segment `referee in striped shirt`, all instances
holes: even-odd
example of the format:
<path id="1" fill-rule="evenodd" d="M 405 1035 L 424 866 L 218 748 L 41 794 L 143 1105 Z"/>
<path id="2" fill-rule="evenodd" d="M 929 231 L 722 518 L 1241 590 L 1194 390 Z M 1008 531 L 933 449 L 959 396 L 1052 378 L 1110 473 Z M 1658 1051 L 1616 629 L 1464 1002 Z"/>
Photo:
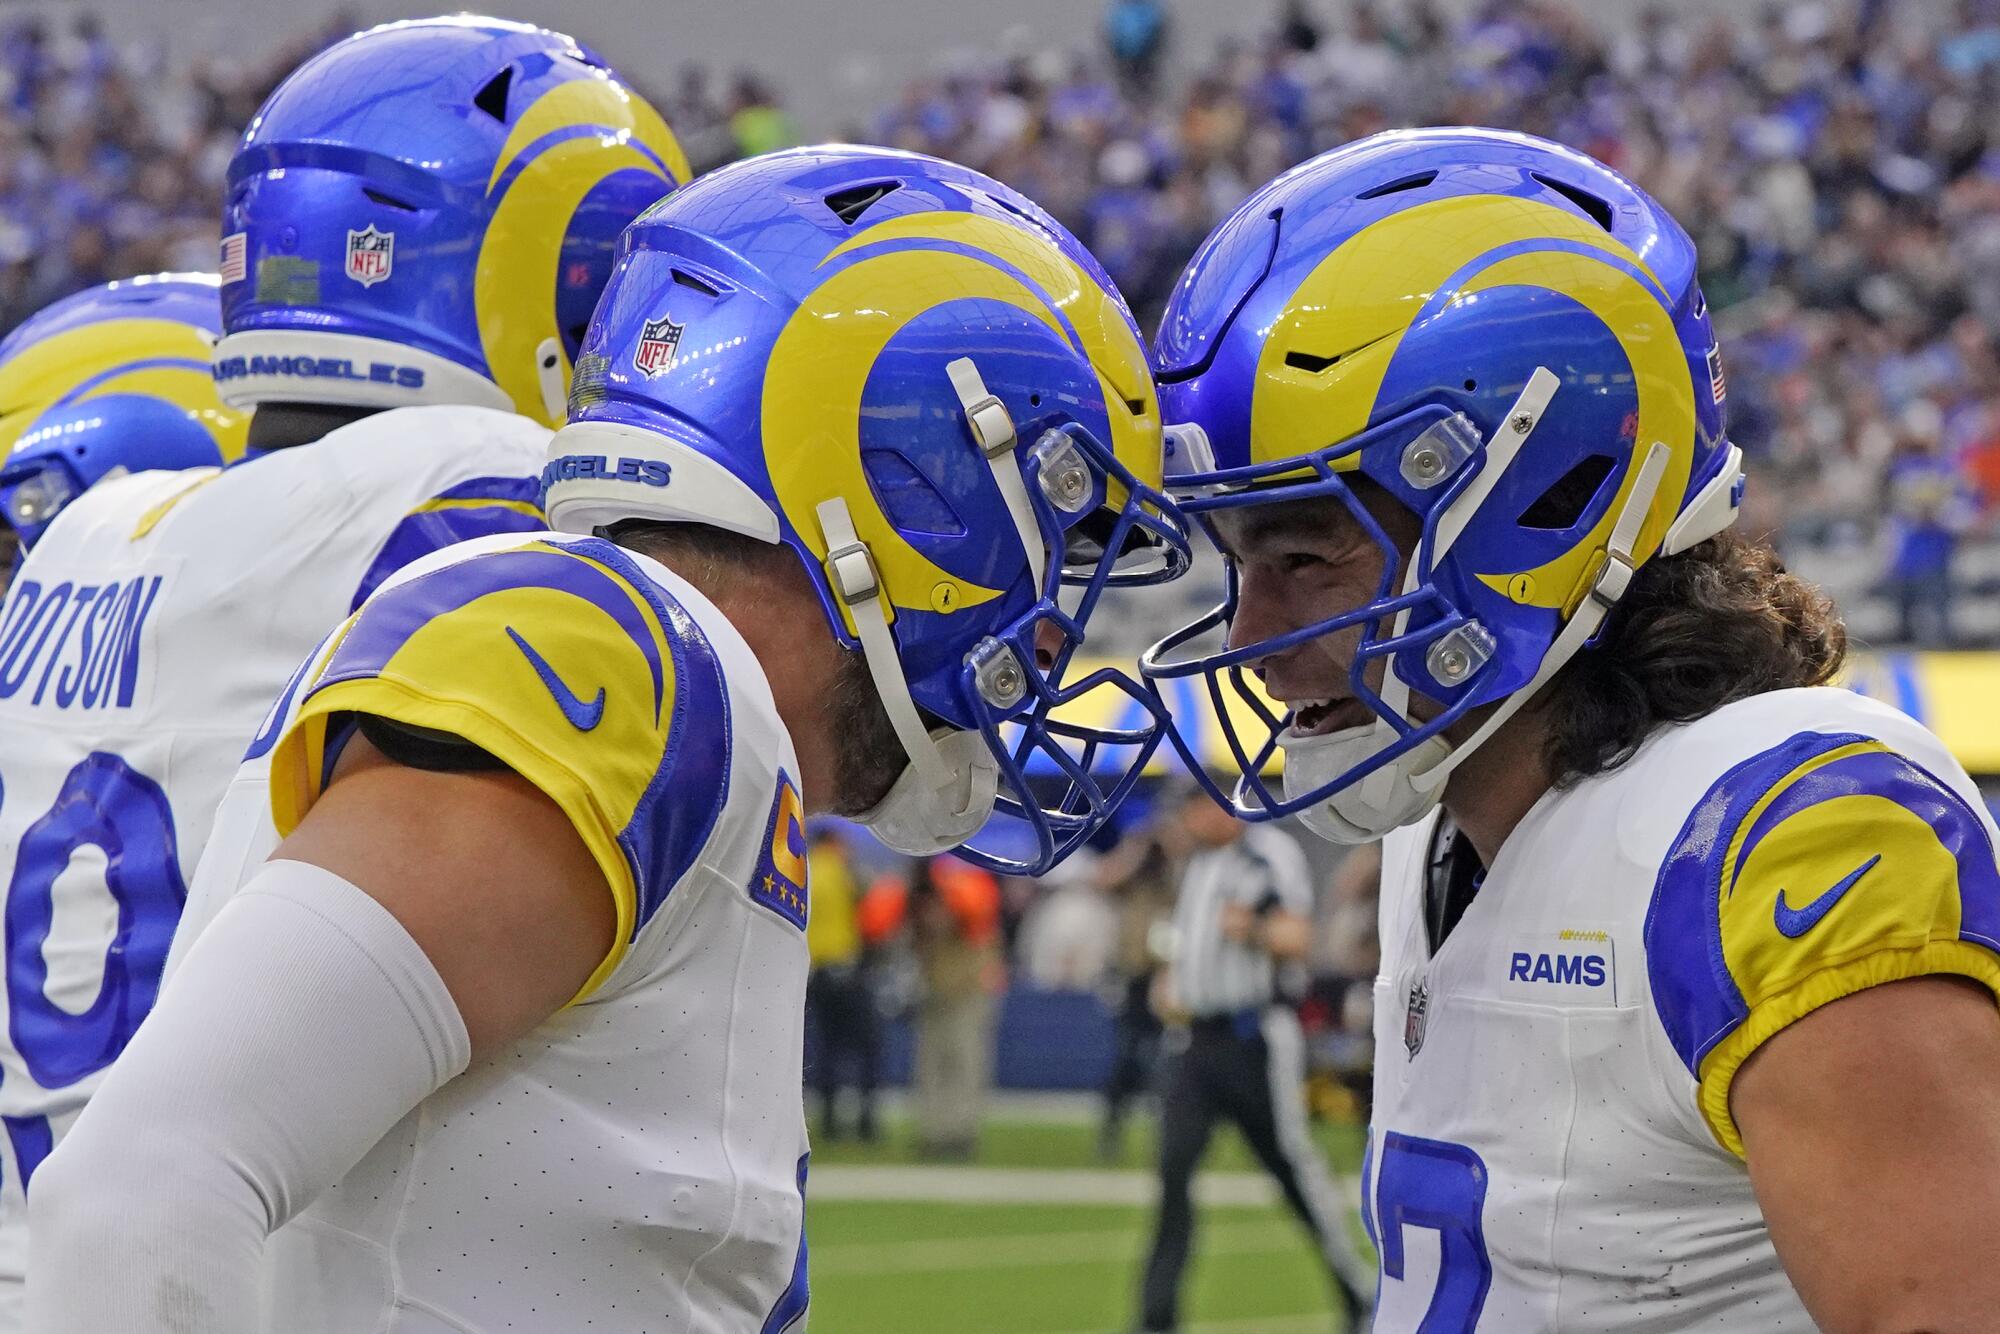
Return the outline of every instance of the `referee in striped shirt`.
<path id="1" fill-rule="evenodd" d="M 1194 1174 L 1217 1121 L 1232 1121 L 1314 1239 L 1352 1326 L 1374 1284 L 1373 1267 L 1360 1256 L 1330 1175 L 1308 1133 L 1305 1114 L 1303 1038 L 1292 1003 L 1303 980 L 1313 902 L 1307 859 L 1292 836 L 1269 824 L 1245 825 L 1195 791 L 1164 815 L 1181 823 L 1195 848 L 1183 871 L 1175 910 L 1172 960 L 1155 977 L 1155 1001 L 1164 1019 L 1186 1025 L 1167 1065 L 1161 1112 L 1159 1213 L 1142 1286 L 1142 1330 L 1155 1334 L 1177 1329 L 1179 1295 L 1194 1230 L 1191 1188 Z"/>

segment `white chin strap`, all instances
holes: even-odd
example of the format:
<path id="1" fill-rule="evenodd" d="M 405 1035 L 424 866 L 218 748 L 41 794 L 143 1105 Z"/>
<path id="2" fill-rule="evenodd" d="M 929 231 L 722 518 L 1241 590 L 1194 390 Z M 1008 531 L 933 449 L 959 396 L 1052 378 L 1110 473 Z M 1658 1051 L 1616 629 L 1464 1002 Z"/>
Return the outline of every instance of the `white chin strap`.
<path id="1" fill-rule="evenodd" d="M 1454 770 L 1532 698 L 1589 641 L 1628 590 L 1636 569 L 1635 547 L 1671 457 L 1670 447 L 1657 441 L 1647 451 L 1633 485 L 1613 525 L 1602 564 L 1583 599 L 1544 656 L 1532 680 L 1505 699 L 1471 736 L 1432 766 L 1412 775 L 1412 782 L 1421 790 L 1439 792 Z"/>
<path id="2" fill-rule="evenodd" d="M 835 497 L 822 502 L 816 510 L 828 548 L 825 569 L 833 589 L 850 612 L 875 689 L 910 762 L 881 801 L 858 819 L 889 847 L 912 856 L 932 855 L 956 847 L 977 832 L 991 815 L 997 789 L 997 765 L 981 734 L 941 727 L 935 734 L 925 727 L 909 689 L 889 625 L 892 612 L 882 595 L 878 571 L 869 549 L 858 539 L 845 498 Z"/>
<path id="3" fill-rule="evenodd" d="M 1428 813 L 1437 804 L 1437 792 L 1416 789 L 1410 781 L 1410 769 L 1449 754 L 1448 744 L 1433 736 L 1405 755 L 1384 764 L 1359 783 L 1350 784 L 1298 813 L 1303 825 L 1332 842 L 1351 845 L 1372 842 Z M 1288 795 L 1300 795 L 1328 784 L 1393 744 L 1398 734 L 1387 723 L 1378 721 L 1320 736 L 1298 736 L 1288 730 L 1277 739 L 1285 754 L 1284 784 Z"/>
<path id="4" fill-rule="evenodd" d="M 981 733 L 946 727 L 927 729 L 912 697 L 890 627 L 893 611 L 882 595 L 878 569 L 867 546 L 858 538 L 846 500 L 835 496 L 821 503 L 816 511 L 828 549 L 825 568 L 829 582 L 851 615 L 872 682 L 909 761 L 885 797 L 858 820 L 887 846 L 911 856 L 930 856 L 961 846 L 984 826 L 994 809 L 998 787 L 998 763 Z"/>
<path id="5" fill-rule="evenodd" d="M 1047 566 L 1046 550 L 1020 467 L 1012 457 L 1019 439 L 1010 415 L 999 399 L 988 390 L 973 360 L 961 357 L 947 364 L 946 370 L 962 406 L 975 441 L 983 453 L 1022 543 L 1038 596 L 1043 589 Z"/>
<path id="6" fill-rule="evenodd" d="M 907 684 L 890 626 L 893 614 L 882 595 L 878 571 L 869 548 L 858 538 L 846 500 L 835 496 L 819 504 L 816 511 L 828 549 L 824 567 L 831 586 L 850 613 L 874 686 L 912 765 L 925 787 L 940 794 L 955 785 L 955 777 L 923 722 Z"/>

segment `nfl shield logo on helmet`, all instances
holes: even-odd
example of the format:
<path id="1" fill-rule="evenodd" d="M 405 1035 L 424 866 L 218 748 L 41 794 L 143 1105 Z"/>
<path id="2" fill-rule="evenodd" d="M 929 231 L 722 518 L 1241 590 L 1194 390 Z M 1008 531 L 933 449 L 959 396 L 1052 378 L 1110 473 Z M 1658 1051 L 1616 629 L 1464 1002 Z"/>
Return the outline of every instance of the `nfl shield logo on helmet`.
<path id="1" fill-rule="evenodd" d="M 670 367 L 685 327 L 664 316 L 659 319 L 645 321 L 633 358 L 635 368 L 651 378 Z"/>
<path id="2" fill-rule="evenodd" d="M 393 266 L 394 232 L 379 231 L 372 223 L 364 230 L 347 231 L 346 274 L 365 288 L 391 277 Z"/>
<path id="3" fill-rule="evenodd" d="M 1410 986 L 1407 1003 L 1404 1042 L 1409 1058 L 1413 1060 L 1424 1040 L 1429 997 L 1426 981 L 1420 979 Z"/>

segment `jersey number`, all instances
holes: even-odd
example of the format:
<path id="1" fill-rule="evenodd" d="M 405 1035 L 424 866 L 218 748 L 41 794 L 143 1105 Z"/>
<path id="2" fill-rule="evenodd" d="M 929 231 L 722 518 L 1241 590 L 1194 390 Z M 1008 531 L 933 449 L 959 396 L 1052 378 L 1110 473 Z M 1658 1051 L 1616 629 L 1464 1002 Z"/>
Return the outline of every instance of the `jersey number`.
<path id="1" fill-rule="evenodd" d="M 30 1074 L 43 1089 L 63 1088 L 105 1068 L 118 1056 L 156 1000 L 164 963 L 185 899 L 171 809 L 162 788 L 114 755 L 97 751 L 68 773 L 53 806 L 23 834 L 5 904 L 6 980 L 11 1038 Z M 57 1006 L 47 995 L 48 968 L 43 949 L 54 920 L 54 886 L 78 849 L 88 845 L 100 849 L 106 858 L 105 883 L 117 907 L 117 924 L 105 952 L 101 984 L 93 1004 L 76 1014 Z M 47 1152 L 51 1137 L 46 1117 L 5 1118 L 24 1180 Z"/>
<path id="2" fill-rule="evenodd" d="M 1437 1283 L 1417 1334 L 1472 1334 L 1491 1284 L 1492 1268 L 1483 1237 L 1482 1216 L 1487 1184 L 1486 1166 L 1474 1150 L 1458 1144 L 1386 1132 L 1374 1191 L 1380 1232 L 1375 1231 L 1385 1278 L 1402 1281 L 1405 1273 L 1404 1227 L 1435 1230 L 1440 1236 L 1440 1259 Z"/>

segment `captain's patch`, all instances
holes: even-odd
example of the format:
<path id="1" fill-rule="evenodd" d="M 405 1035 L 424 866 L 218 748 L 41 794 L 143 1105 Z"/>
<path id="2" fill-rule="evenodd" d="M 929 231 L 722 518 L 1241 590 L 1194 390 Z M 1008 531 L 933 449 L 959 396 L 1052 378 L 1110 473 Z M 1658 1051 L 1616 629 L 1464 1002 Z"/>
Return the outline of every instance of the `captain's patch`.
<path id="1" fill-rule="evenodd" d="M 809 911 L 808 878 L 803 807 L 798 788 L 782 769 L 777 776 L 777 787 L 763 851 L 749 887 L 750 897 L 802 930 L 806 926 Z"/>

